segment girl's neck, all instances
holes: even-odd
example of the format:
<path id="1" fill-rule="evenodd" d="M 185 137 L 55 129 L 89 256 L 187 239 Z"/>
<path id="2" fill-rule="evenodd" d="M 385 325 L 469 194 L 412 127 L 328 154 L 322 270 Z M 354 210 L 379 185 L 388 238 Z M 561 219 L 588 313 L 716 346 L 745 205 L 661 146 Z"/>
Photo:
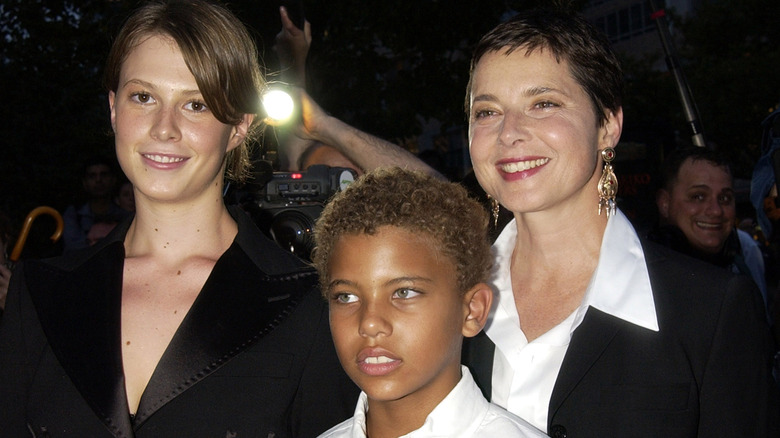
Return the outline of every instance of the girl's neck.
<path id="1" fill-rule="evenodd" d="M 229 247 L 237 233 L 237 225 L 221 201 L 212 208 L 185 208 L 174 206 L 151 208 L 139 208 L 125 238 L 125 246 L 127 257 L 151 256 L 155 257 L 176 258 L 199 256 L 216 259 Z"/>

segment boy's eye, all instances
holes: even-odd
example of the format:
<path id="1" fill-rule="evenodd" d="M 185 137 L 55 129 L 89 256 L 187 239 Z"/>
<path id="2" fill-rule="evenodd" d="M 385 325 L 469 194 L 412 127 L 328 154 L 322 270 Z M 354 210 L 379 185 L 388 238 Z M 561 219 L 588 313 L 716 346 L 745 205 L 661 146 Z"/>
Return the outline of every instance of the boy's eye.
<path id="1" fill-rule="evenodd" d="M 394 292 L 394 296 L 401 299 L 409 299 L 417 296 L 421 293 L 414 290 L 406 288 L 403 289 L 399 289 Z"/>
<path id="2" fill-rule="evenodd" d="M 338 293 L 333 295 L 332 299 L 338 303 L 343 304 L 352 303 L 357 301 L 357 297 L 353 294 L 347 293 Z"/>

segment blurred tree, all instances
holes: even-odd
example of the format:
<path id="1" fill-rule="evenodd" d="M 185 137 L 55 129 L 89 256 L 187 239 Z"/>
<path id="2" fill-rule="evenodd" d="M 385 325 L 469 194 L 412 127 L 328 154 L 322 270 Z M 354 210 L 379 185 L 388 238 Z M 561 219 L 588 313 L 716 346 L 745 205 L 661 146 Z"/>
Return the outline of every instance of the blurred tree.
<path id="1" fill-rule="evenodd" d="M 108 48 L 110 30 L 116 25 L 114 18 L 123 5 L 102 0 L 64 1 L 60 0 L 5 0 L 0 7 L 0 79 L 3 104 L 0 108 L 0 136 L 3 153 L 0 163 L 0 207 L 18 224 L 34 206 L 45 204 L 61 209 L 80 191 L 80 168 L 83 156 L 98 151 L 112 152 L 106 96 L 100 84 L 103 60 Z"/>
<path id="2" fill-rule="evenodd" d="M 758 157 L 761 134 L 760 123 L 780 102 L 780 2 L 773 0 L 710 0 L 701 3 L 695 16 L 685 20 L 678 20 L 678 25 L 683 35 L 684 44 L 680 48 L 680 54 L 685 61 L 686 73 L 700 112 L 705 138 L 708 142 L 712 142 L 729 155 L 735 165 L 736 176 L 750 178 L 755 161 Z"/>

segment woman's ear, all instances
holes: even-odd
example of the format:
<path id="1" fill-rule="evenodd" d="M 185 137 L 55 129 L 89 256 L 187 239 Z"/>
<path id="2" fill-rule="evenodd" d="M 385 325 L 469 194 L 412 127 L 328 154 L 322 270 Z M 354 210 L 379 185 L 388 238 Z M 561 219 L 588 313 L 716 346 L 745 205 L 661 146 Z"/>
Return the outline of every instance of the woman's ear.
<path id="1" fill-rule="evenodd" d="M 492 305 L 493 293 L 492 289 L 486 283 L 479 283 L 466 292 L 463 297 L 464 311 L 465 317 L 463 321 L 462 334 L 466 337 L 471 337 L 475 336 L 482 330 L 486 323 Z"/>
<path id="2" fill-rule="evenodd" d="M 252 114 L 244 114 L 241 121 L 236 125 L 234 125 L 231 134 L 228 144 L 227 151 L 231 151 L 243 143 L 246 138 L 255 116 Z"/>
<path id="3" fill-rule="evenodd" d="M 600 131 L 601 134 L 599 139 L 600 145 L 599 149 L 603 149 L 609 147 L 615 148 L 619 141 L 622 132 L 623 118 L 622 106 L 615 111 L 609 111 L 606 119 Z"/>
<path id="4" fill-rule="evenodd" d="M 116 132 L 116 128 L 115 119 L 116 119 L 115 104 L 116 93 L 113 91 L 109 91 L 108 96 L 110 111 L 110 120 L 112 128 L 113 131 Z"/>

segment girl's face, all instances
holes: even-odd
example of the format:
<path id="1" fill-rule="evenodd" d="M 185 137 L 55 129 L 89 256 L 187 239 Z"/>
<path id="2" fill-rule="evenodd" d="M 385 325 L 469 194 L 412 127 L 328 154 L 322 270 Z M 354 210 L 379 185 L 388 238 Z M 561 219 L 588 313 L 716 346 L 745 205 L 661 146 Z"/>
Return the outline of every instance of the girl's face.
<path id="1" fill-rule="evenodd" d="M 136 189 L 137 203 L 152 200 L 170 203 L 192 202 L 201 197 L 220 198 L 223 184 L 224 160 L 226 153 L 242 143 L 252 117 L 245 116 L 240 124 L 234 126 L 220 123 L 208 108 L 193 76 L 186 65 L 178 45 L 170 38 L 160 35 L 152 35 L 132 50 L 122 65 L 117 92 L 109 93 L 112 126 L 116 137 L 116 152 L 122 168 Z"/>
<path id="2" fill-rule="evenodd" d="M 469 137 L 472 162 L 476 176 L 483 188 L 503 205 L 515 213 L 549 210 L 564 207 L 570 210 L 574 201 L 595 208 L 598 198 L 596 186 L 601 173 L 597 171 L 600 161 L 598 150 L 617 145 L 622 121 L 622 113 L 610 114 L 605 125 L 600 128 L 590 99 L 583 88 L 572 76 L 567 61 L 558 62 L 547 50 L 536 50 L 529 54 L 521 47 L 507 55 L 505 50 L 488 53 L 481 58 L 474 71 L 470 98 Z"/>

